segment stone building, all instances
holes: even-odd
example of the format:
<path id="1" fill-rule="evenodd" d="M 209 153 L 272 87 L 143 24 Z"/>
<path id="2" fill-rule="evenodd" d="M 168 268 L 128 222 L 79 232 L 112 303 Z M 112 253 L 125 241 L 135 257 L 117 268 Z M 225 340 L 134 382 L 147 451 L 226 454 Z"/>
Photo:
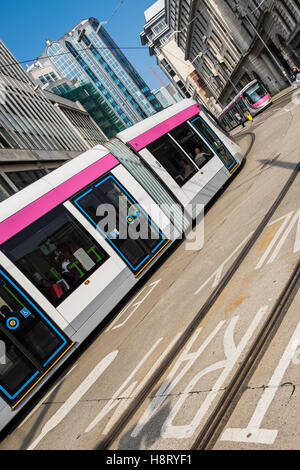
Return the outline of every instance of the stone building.
<path id="1" fill-rule="evenodd" d="M 300 5 L 299 1 L 289 0 L 267 0 L 263 2 L 259 0 L 183 0 L 179 2 L 175 0 L 166 0 L 166 16 L 167 22 L 171 29 L 180 30 L 177 41 L 179 46 L 184 52 L 186 60 L 193 61 L 197 71 L 210 89 L 214 96 L 224 104 L 230 100 L 236 93 L 252 79 L 257 78 L 261 79 L 273 94 L 281 90 L 289 84 L 285 76 L 293 65 L 297 64 L 299 60 L 299 43 Z M 255 32 L 259 33 L 269 48 L 269 52 Z M 272 54 L 276 59 L 277 63 L 273 60 Z"/>
<path id="2" fill-rule="evenodd" d="M 174 24 L 168 23 L 168 16 L 166 15 L 165 0 L 157 0 L 153 5 L 144 12 L 145 20 L 145 24 L 142 32 L 140 35 L 142 45 L 148 45 L 150 55 L 156 56 L 158 66 L 162 69 L 172 83 L 183 98 L 189 98 L 191 97 L 200 103 L 204 103 L 213 110 L 215 110 L 216 102 L 211 92 L 197 71 L 192 61 L 184 57 L 184 52 L 180 45 L 178 40 L 181 32 L 174 28 Z"/>
<path id="3" fill-rule="evenodd" d="M 165 12 L 165 21 L 170 31 L 175 31 L 174 37 L 179 48 L 183 51 L 185 60 L 193 64 L 197 73 L 201 78 L 215 99 L 223 105 L 227 104 L 248 82 L 256 78 L 262 80 L 273 95 L 290 84 L 287 77 L 292 66 L 300 64 L 300 0 L 165 0 L 164 8 Z"/>

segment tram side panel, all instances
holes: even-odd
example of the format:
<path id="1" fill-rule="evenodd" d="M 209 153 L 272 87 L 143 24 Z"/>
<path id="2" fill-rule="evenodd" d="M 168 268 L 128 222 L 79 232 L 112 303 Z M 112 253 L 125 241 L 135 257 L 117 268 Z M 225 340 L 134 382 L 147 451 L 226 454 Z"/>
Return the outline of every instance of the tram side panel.
<path id="1" fill-rule="evenodd" d="M 4 277 L 0 294 L 1 307 L 8 307 L 0 317 L 0 332 L 9 345 L 7 363 L 1 366 L 2 372 L 0 379 L 0 428 L 3 429 L 80 342 L 85 339 L 101 321 L 122 299 L 161 255 L 172 242 L 166 235 L 170 229 L 179 236 L 167 217 L 142 187 L 120 163 L 99 177 L 83 188 L 67 198 L 63 192 L 66 186 L 60 185 L 53 189 L 51 200 L 63 201 L 27 226 L 21 214 L 19 219 L 12 219 L 23 229 L 15 233 L 1 244 L 0 261 Z M 127 197 L 129 213 L 123 223 L 129 227 L 143 218 L 154 236 L 153 240 L 117 240 L 120 223 L 110 231 L 115 234 L 110 237 L 99 230 L 99 222 L 92 211 L 104 201 L 113 202 L 113 198 L 121 193 Z M 46 323 L 42 334 L 32 322 L 37 335 L 43 338 L 42 350 L 54 340 L 54 347 L 50 348 L 51 358 L 40 359 L 37 353 L 24 346 L 25 334 L 31 335 L 31 324 L 28 320 L 33 315 Z M 34 209 L 39 211 L 38 202 L 34 201 Z M 47 200 L 41 197 L 40 201 L 44 206 Z M 8 220 L 3 220 L 7 229 Z M 26 214 L 32 212 L 28 206 Z M 68 189 L 72 182 L 68 181 Z"/>
<path id="2" fill-rule="evenodd" d="M 237 169 L 243 158 L 240 147 L 214 122 L 201 111 L 198 105 L 189 100 L 184 100 L 180 107 L 176 106 L 177 113 L 173 116 L 171 108 L 160 113 L 161 121 L 158 116 L 148 118 L 144 123 L 144 128 L 136 126 L 119 133 L 117 137 L 138 153 L 142 160 L 146 162 L 159 179 L 167 185 L 173 195 L 180 203 L 193 219 L 201 210 L 201 205 L 206 205 Z"/>

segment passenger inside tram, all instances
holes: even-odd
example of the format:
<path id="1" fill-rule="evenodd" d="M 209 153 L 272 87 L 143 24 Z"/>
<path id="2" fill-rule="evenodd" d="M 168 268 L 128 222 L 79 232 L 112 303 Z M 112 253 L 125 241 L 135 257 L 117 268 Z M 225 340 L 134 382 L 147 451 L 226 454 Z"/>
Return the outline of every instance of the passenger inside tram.
<path id="1" fill-rule="evenodd" d="M 179 163 L 179 165 L 182 170 L 182 177 L 185 179 L 189 177 L 190 175 L 194 173 L 194 168 L 192 164 L 186 160 L 181 160 Z"/>
<path id="2" fill-rule="evenodd" d="M 42 279 L 41 284 L 41 288 L 44 293 L 44 294 L 48 294 L 49 297 L 54 301 L 58 300 L 64 293 L 63 289 L 57 284 L 52 282 L 47 279 Z"/>
<path id="3" fill-rule="evenodd" d="M 4 250 L 22 271 L 43 293 L 55 306 L 62 301 L 98 267 L 107 259 L 107 255 L 95 241 L 80 225 L 64 207 L 60 206 L 52 211 L 19 234 L 14 238 L 5 243 Z"/>
<path id="4" fill-rule="evenodd" d="M 203 166 L 212 158 L 212 153 L 205 152 L 198 147 L 196 147 L 194 151 L 195 153 L 195 160 L 194 160 L 197 166 L 201 168 Z"/>

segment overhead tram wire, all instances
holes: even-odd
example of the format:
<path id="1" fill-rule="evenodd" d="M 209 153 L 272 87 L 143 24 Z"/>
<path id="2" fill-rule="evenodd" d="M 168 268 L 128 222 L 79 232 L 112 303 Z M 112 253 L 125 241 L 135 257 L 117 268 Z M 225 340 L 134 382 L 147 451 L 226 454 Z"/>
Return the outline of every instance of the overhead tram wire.
<path id="1" fill-rule="evenodd" d="M 107 24 L 109 23 L 119 10 L 122 5 L 123 5 L 125 0 L 121 0 L 121 1 L 118 6 L 114 11 L 109 19 L 108 18 Z"/>
<path id="2" fill-rule="evenodd" d="M 0 70 L 9 67 L 16 65 L 20 65 L 28 63 L 33 62 L 40 59 L 40 60 L 72 54 L 70 51 L 66 51 L 58 54 L 51 55 L 47 55 L 30 59 L 0 65 Z M 127 46 L 121 47 L 117 46 L 116 48 L 102 46 L 104 47 L 95 47 L 95 50 L 111 50 L 115 49 L 126 50 L 146 50 L 145 46 Z M 190 24 L 194 22 L 206 9 L 205 7 L 191 20 L 183 30 L 177 32 L 178 34 L 182 32 L 190 26 Z M 123 4 L 125 0 L 121 0 L 119 5 L 111 16 L 107 22 L 108 24 L 112 19 L 113 17 L 118 11 Z M 252 11 L 248 13 L 251 14 L 259 8 L 265 0 L 263 0 L 261 4 Z M 89 49 L 89 47 L 83 48 L 77 51 L 80 52 L 85 51 Z"/>
<path id="3" fill-rule="evenodd" d="M 31 59 L 0 65 L 0 70 L 6 67 L 9 67 L 15 65 L 20 65 L 28 63 L 33 62 L 40 59 L 40 60 L 72 54 L 70 51 L 66 51 L 58 54 L 51 55 L 47 55 Z M 115 48 L 111 47 L 107 47 L 95 47 L 96 50 L 111 50 L 115 49 L 126 50 L 136 50 L 140 49 L 147 50 L 144 46 L 131 46 L 117 47 Z M 190 26 L 190 24 L 194 22 L 202 13 L 207 8 L 204 8 L 193 18 L 181 32 L 182 32 Z M 118 11 L 123 4 L 125 0 L 121 0 L 120 4 L 115 10 L 107 22 L 108 24 Z M 90 49 L 88 46 L 87 48 L 83 48 L 77 51 L 80 52 Z"/>
<path id="4" fill-rule="evenodd" d="M 51 55 L 46 55 L 32 59 L 22 60 L 24 61 L 18 61 L 6 64 L 0 65 L 0 71 L 4 68 L 27 63 L 36 61 L 37 60 L 41 60 L 49 58 L 57 57 L 70 54 L 72 53 L 69 51 L 65 51 L 65 52 L 57 54 Z M 130 46 L 120 47 L 116 46 L 118 47 L 96 47 L 93 49 L 100 50 L 112 50 L 116 49 L 125 50 L 134 50 L 141 49 L 146 50 L 144 46 Z M 78 52 L 86 51 L 90 48 L 88 46 L 87 48 L 83 48 L 77 51 Z"/>

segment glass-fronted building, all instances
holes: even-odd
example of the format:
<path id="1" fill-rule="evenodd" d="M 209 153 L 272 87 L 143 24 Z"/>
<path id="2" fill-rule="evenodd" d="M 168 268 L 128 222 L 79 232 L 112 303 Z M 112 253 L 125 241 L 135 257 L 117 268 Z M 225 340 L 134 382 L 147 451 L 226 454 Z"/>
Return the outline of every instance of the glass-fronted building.
<path id="1" fill-rule="evenodd" d="M 72 82 L 77 81 L 90 82 L 97 90 L 103 101 L 118 117 L 124 127 L 128 127 L 154 114 L 162 109 L 161 104 L 153 94 L 145 82 L 96 18 L 90 18 L 83 21 L 57 41 L 47 41 L 46 51 L 29 70 L 31 72 L 42 65 L 51 64 L 61 77 L 65 77 Z"/>
<path id="2" fill-rule="evenodd" d="M 91 82 L 85 81 L 84 82 L 80 82 L 66 90 L 58 90 L 57 93 L 66 98 L 72 101 L 79 101 L 85 109 L 105 134 L 108 138 L 112 138 L 119 132 L 125 129 L 126 127 L 118 116 L 105 101 L 95 86 Z"/>

